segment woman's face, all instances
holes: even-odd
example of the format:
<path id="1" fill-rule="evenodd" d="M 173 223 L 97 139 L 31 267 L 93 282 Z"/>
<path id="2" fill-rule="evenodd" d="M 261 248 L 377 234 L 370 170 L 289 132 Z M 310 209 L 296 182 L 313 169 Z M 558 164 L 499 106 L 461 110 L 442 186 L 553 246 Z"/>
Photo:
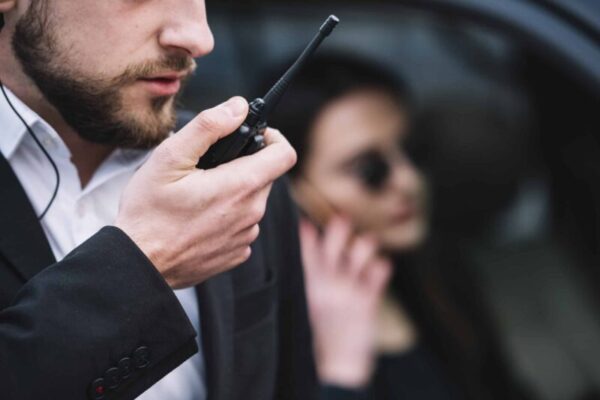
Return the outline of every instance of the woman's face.
<path id="1" fill-rule="evenodd" d="M 403 145 L 408 130 L 406 113 L 390 95 L 380 90 L 364 89 L 344 96 L 328 104 L 322 111 L 316 120 L 310 135 L 309 150 L 301 173 L 307 182 L 337 211 L 349 217 L 360 231 L 372 233 L 379 241 L 383 249 L 390 251 L 406 250 L 418 245 L 426 234 L 425 185 L 423 177 L 408 158 L 403 149 Z"/>

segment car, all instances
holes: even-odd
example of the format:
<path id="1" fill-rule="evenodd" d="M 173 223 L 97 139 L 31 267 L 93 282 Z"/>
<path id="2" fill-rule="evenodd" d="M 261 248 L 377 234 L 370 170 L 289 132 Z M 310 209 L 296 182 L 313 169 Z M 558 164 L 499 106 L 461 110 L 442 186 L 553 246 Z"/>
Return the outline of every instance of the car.
<path id="1" fill-rule="evenodd" d="M 430 178 L 432 190 L 432 220 L 434 229 L 450 233 L 464 255 L 469 258 L 487 302 L 510 368 L 534 398 L 546 400 L 600 399 L 600 175 L 600 3 L 596 0 L 432 0 L 285 2 L 232 0 L 212 5 L 211 22 L 217 45 L 214 53 L 199 60 L 198 72 L 184 93 L 182 103 L 187 109 L 200 110 L 238 93 L 250 98 L 261 96 L 266 88 L 260 87 L 265 71 L 298 53 L 325 17 L 334 12 L 343 22 L 319 51 L 338 50 L 351 51 L 385 64 L 407 80 L 414 91 L 419 113 L 415 134 L 415 157 Z"/>

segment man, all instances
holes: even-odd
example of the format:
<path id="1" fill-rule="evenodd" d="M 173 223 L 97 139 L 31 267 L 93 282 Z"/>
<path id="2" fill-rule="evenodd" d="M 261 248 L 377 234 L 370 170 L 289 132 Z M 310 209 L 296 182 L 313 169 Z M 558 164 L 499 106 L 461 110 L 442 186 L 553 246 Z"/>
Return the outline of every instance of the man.
<path id="1" fill-rule="evenodd" d="M 309 398 L 314 375 L 312 363 L 294 214 L 284 187 L 275 181 L 295 163 L 295 152 L 277 130 L 267 130 L 267 147 L 259 152 L 207 171 L 194 168 L 198 159 L 216 140 L 234 131 L 243 121 L 249 108 L 242 98 L 235 98 L 202 113 L 175 135 L 169 135 L 175 123 L 174 98 L 183 80 L 194 70 L 194 58 L 207 54 L 214 47 L 203 0 L 0 0 L 0 8 L 5 24 L 0 33 L 0 151 L 0 398 L 5 399 L 215 399 Z"/>

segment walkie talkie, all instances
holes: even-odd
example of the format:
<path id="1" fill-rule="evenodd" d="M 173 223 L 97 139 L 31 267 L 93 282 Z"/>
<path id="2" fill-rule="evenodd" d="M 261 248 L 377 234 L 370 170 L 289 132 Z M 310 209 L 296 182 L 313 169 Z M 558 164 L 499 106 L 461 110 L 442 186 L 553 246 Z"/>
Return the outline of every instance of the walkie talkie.
<path id="1" fill-rule="evenodd" d="M 233 133 L 217 141 L 199 160 L 196 168 L 210 169 L 239 157 L 252 154 L 265 147 L 263 134 L 267 127 L 267 117 L 277 104 L 294 77 L 327 36 L 331 33 L 340 20 L 332 14 L 320 28 L 318 33 L 308 45 L 300 56 L 281 78 L 269 91 L 264 98 L 256 98 L 249 105 L 249 113 L 243 124 Z"/>

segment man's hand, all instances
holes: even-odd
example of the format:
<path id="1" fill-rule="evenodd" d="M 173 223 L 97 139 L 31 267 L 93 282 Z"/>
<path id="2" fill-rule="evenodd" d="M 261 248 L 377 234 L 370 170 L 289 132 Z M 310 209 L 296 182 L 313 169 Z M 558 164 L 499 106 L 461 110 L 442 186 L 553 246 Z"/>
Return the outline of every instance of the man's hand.
<path id="1" fill-rule="evenodd" d="M 296 155 L 293 149 L 278 131 L 268 129 L 265 134 L 267 146 L 256 154 L 237 159 L 209 170 L 196 169 L 197 161 L 215 141 L 236 130 L 243 123 L 248 111 L 248 103 L 243 99 L 238 97 L 200 114 L 178 133 L 170 137 L 157 147 L 149 159 L 132 178 L 122 197 L 116 225 L 132 238 L 173 288 L 181 288 L 195 285 L 219 273 L 235 267 L 249 258 L 251 251 L 249 246 L 259 236 L 258 224 L 265 212 L 267 198 L 274 180 L 289 170 L 296 163 Z"/>

